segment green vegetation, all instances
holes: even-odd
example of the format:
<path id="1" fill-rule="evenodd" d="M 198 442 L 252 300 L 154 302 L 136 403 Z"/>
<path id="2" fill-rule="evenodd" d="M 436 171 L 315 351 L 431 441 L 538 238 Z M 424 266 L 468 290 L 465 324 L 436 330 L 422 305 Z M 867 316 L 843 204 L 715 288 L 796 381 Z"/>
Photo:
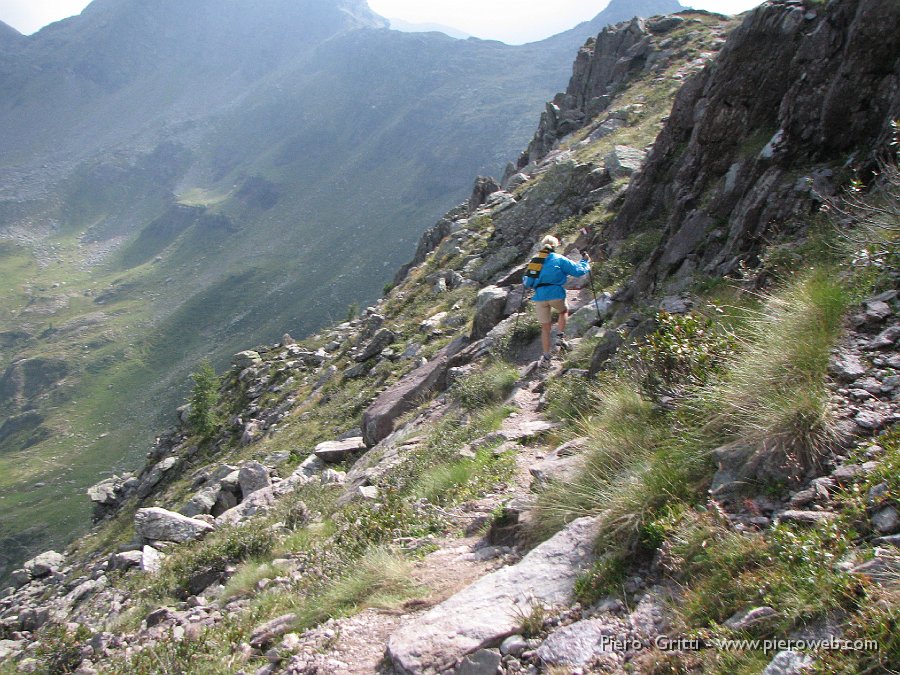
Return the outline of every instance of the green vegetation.
<path id="1" fill-rule="evenodd" d="M 212 366 L 208 360 L 204 360 L 193 375 L 194 386 L 189 399 L 190 406 L 189 421 L 196 433 L 205 438 L 210 436 L 217 428 L 219 424 L 219 419 L 216 413 L 216 408 L 218 401 L 218 391 L 220 383 Z"/>
<path id="2" fill-rule="evenodd" d="M 450 389 L 450 396 L 458 401 L 465 410 L 474 411 L 502 401 L 508 396 L 519 377 L 517 369 L 511 364 L 501 361 L 495 361 L 483 369 L 454 382 Z"/>

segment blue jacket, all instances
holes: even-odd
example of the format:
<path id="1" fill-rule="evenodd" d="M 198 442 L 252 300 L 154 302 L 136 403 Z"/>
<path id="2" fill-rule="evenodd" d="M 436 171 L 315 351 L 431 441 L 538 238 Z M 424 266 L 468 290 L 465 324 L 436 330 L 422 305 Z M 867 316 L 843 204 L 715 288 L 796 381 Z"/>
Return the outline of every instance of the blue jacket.
<path id="1" fill-rule="evenodd" d="M 583 258 L 578 264 L 573 262 L 564 256 L 551 252 L 546 259 L 537 280 L 524 275 L 523 282 L 526 288 L 536 288 L 533 301 L 541 301 L 565 299 L 566 293 L 564 286 L 569 276 L 579 277 L 589 273 L 589 262 Z"/>

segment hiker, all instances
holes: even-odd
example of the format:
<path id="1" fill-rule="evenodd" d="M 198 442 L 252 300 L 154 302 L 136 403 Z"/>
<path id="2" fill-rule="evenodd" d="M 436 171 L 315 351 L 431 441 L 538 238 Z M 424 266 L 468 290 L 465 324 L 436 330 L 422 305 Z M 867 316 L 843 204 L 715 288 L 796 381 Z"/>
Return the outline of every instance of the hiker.
<path id="1" fill-rule="evenodd" d="M 541 242 L 541 249 L 528 265 L 523 280 L 524 287 L 536 289 L 533 298 L 538 320 L 541 325 L 542 332 L 541 336 L 543 353 L 539 365 L 545 368 L 550 366 L 551 334 L 552 320 L 551 309 L 555 309 L 559 314 L 558 322 L 557 343 L 562 350 L 570 348 L 565 339 L 565 332 L 568 310 L 566 303 L 566 291 L 564 286 L 569 276 L 579 277 L 589 273 L 590 256 L 584 251 L 583 258 L 579 263 L 574 263 L 566 257 L 553 252 L 560 243 L 556 237 L 546 235 Z"/>

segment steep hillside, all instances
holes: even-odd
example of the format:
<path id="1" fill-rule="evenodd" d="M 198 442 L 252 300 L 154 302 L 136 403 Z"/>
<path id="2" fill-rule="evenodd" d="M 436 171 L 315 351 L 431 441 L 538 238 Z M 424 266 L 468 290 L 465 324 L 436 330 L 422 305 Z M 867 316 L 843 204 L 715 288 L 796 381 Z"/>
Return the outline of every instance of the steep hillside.
<path id="1" fill-rule="evenodd" d="M 479 176 L 468 201 L 452 209 L 422 236 L 413 259 L 372 307 L 297 342 L 289 337 L 236 353 L 221 374 L 197 364 L 192 393 L 175 426 L 157 439 L 141 471 L 110 476 L 89 489 L 96 527 L 61 553 L 48 551 L 14 570 L 0 600 L 0 668 L 92 672 L 423 673 L 888 673 L 900 659 L 897 624 L 900 517 L 900 299 L 898 295 L 898 77 L 857 37 L 881 35 L 880 53 L 896 53 L 900 7 L 874 0 L 820 3 L 769 2 L 737 20 L 693 11 L 606 28 L 580 50 L 568 88 L 548 103 L 531 143 L 500 181 Z M 566 291 L 572 317 L 550 363 L 538 366 L 539 330 L 520 283 L 525 264 L 548 232 L 562 239 L 561 254 L 592 248 L 597 259 Z M 743 208 L 782 147 L 765 124 L 789 120 L 789 110 L 823 111 L 848 77 L 859 85 L 839 98 L 853 113 L 848 145 L 814 124 L 805 141 L 793 141 L 777 181 L 793 188 L 768 192 L 766 220 L 746 219 Z M 683 208 L 715 208 L 733 236 L 734 267 L 665 266 L 660 261 L 681 241 L 678 200 L 695 183 L 703 196 Z M 695 129 L 666 153 L 674 131 L 727 118 L 771 90 L 768 113 L 747 114 L 739 128 L 708 137 Z M 0 386 L 12 400 L 27 396 L 29 379 L 66 377 L 58 362 L 22 364 Z M 761 43 L 777 72 L 737 69 L 736 54 L 756 54 Z M 682 251 L 693 261 L 729 241 L 711 231 Z M 702 179 L 744 158 L 733 180 L 706 191 Z M 839 163 L 830 197 L 820 187 L 824 166 Z M 814 52 L 817 66 L 793 70 L 784 64 Z M 738 98 L 742 77 L 758 86 L 757 96 Z"/>
<path id="2" fill-rule="evenodd" d="M 288 330 L 303 336 L 346 314 L 348 305 L 373 300 L 399 264 L 408 258 L 422 227 L 462 197 L 473 173 L 493 171 L 523 145 L 536 107 L 565 78 L 569 56 L 555 58 L 546 44 L 511 47 L 498 43 L 392 31 L 361 2 L 141 2 L 107 0 L 23 40 L 0 64 L 0 272 L 10 289 L 0 301 L 0 377 L 20 384 L 0 396 L 0 413 L 10 421 L 0 429 L 0 488 L 6 495 L 0 523 L 3 556 L 23 557 L 22 548 L 69 535 L 87 515 L 58 496 L 79 494 L 98 472 L 134 466 L 189 386 L 188 371 L 205 355 L 220 367 L 249 340 L 273 340 Z M 56 365 L 43 375 L 45 361 Z"/>

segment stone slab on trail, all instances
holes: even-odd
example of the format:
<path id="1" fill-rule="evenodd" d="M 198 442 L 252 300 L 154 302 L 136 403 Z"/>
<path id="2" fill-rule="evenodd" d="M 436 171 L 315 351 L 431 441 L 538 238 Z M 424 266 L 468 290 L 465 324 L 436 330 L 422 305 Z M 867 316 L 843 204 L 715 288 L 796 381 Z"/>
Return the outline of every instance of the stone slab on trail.
<path id="1" fill-rule="evenodd" d="M 452 667 L 464 657 L 486 647 L 498 645 L 503 639 L 520 631 L 523 618 L 528 616 L 534 604 L 558 605 L 570 602 L 575 580 L 592 560 L 592 549 L 599 525 L 599 518 L 582 518 L 573 522 L 565 529 L 533 550 L 516 565 L 502 568 L 482 578 L 394 633 L 388 641 L 388 654 L 397 670 L 403 674 L 414 675 L 440 672 Z"/>

